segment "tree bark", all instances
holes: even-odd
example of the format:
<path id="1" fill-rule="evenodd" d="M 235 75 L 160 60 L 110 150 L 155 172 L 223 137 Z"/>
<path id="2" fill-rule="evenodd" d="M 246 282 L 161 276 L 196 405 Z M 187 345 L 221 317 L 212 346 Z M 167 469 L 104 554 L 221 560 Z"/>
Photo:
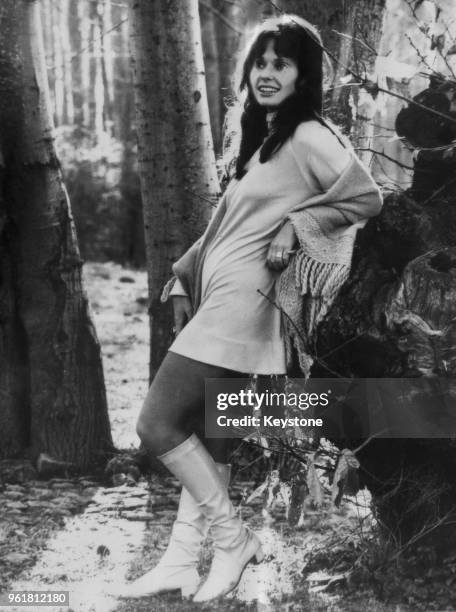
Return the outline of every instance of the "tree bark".
<path id="1" fill-rule="evenodd" d="M 87 297 L 82 286 L 81 265 L 69 204 L 54 150 L 47 84 L 37 2 L 28 0 L 5 0 L 0 7 L 0 69 L 1 79 L 0 112 L 2 201 L 0 205 L 0 248 L 2 252 L 2 277 L 0 281 L 0 307 L 5 314 L 0 320 L 0 394 L 3 415 L 8 415 L 0 444 L 0 454 L 4 457 L 28 448 L 34 457 L 44 452 L 55 459 L 69 462 L 78 467 L 85 467 L 101 459 L 112 447 L 99 346 L 89 313 Z"/>
<path id="2" fill-rule="evenodd" d="M 62 67 L 64 86 L 65 104 L 63 122 L 70 125 L 74 124 L 73 78 L 72 74 L 73 70 L 71 51 L 71 45 L 69 33 L 69 0 L 64 0 L 60 5 L 60 25 L 59 29 L 60 43 L 62 51 Z"/>
<path id="3" fill-rule="evenodd" d="M 207 90 L 211 130 L 215 151 L 219 156 L 222 151 L 222 144 L 223 112 L 222 107 L 220 103 L 222 94 L 221 89 L 221 78 L 219 60 L 219 47 L 217 36 L 216 19 L 213 12 L 203 5 L 200 6 L 202 37 L 202 41 L 204 52 L 204 59 Z"/>
<path id="4" fill-rule="evenodd" d="M 139 0 L 130 3 L 131 11 L 134 85 L 135 89 L 140 179 L 143 198 L 150 304 L 151 340 L 151 377 L 155 373 L 170 342 L 172 323 L 170 309 L 164 309 L 159 300 L 163 285 L 169 277 L 172 264 L 202 233 L 219 190 L 209 122 L 197 0 L 186 0 L 177 4 L 164 0 Z"/>
<path id="5" fill-rule="evenodd" d="M 454 377 L 456 373 L 456 353 L 454 345 L 456 334 L 456 249 L 456 207 L 448 200 L 436 201 L 430 206 L 419 205 L 407 193 L 388 197 L 382 214 L 368 224 L 358 237 L 351 277 L 319 330 L 315 353 L 318 357 L 311 373 L 315 377 L 384 378 Z M 453 475 L 456 468 L 455 441 L 436 439 L 373 439 L 359 453 L 364 482 L 372 492 L 375 508 L 388 534 L 403 542 L 414 536 L 426 525 L 435 525 L 456 503 L 456 488 Z M 433 530 L 430 537 L 434 545 L 454 547 L 456 542 L 453 536 L 450 540 L 451 527 L 446 524 L 439 530 Z M 359 446 L 360 440 L 335 440 L 337 444 Z"/>
<path id="6" fill-rule="evenodd" d="M 91 75 L 91 90 L 93 93 L 93 125 L 97 141 L 101 142 L 105 128 L 105 95 L 103 73 L 103 65 L 102 38 L 100 14 L 102 8 L 98 0 L 91 0 L 90 5 L 90 27 L 91 37 L 90 41 Z"/>
<path id="7" fill-rule="evenodd" d="M 92 118 L 93 100 L 93 93 L 91 85 L 91 64 L 92 54 L 90 45 L 91 37 L 91 30 L 89 12 L 90 6 L 83 2 L 78 2 L 78 21 L 79 25 L 81 46 L 80 67 L 80 75 L 82 103 L 82 121 L 85 128 L 93 128 Z"/>
<path id="8" fill-rule="evenodd" d="M 379 47 L 384 26 L 384 20 L 386 4 L 386 0 L 359 0 L 350 4 L 349 30 L 348 34 L 352 36 L 352 60 L 350 66 L 357 74 L 376 82 L 375 66 Z M 351 87 L 351 102 L 353 118 L 350 134 L 353 146 L 360 148 L 358 155 L 366 165 L 370 165 L 373 155 L 371 151 L 375 128 L 373 120 L 378 110 L 378 96 L 364 87 Z"/>
<path id="9" fill-rule="evenodd" d="M 52 31 L 53 62 L 54 80 L 54 110 L 55 124 L 59 126 L 64 123 L 65 92 L 64 83 L 64 61 L 60 28 L 60 13 L 61 7 L 51 2 L 49 6 L 51 15 Z"/>
<path id="10" fill-rule="evenodd" d="M 80 14 L 81 8 L 79 3 L 69 2 L 68 13 L 68 42 L 71 66 L 72 94 L 74 111 L 73 122 L 78 125 L 83 125 L 83 115 L 82 76 L 81 72 L 82 60 L 82 56 L 78 53 L 82 47 L 81 33 Z M 45 43 L 47 36 L 46 31 L 44 31 L 44 37 Z"/>
<path id="11" fill-rule="evenodd" d="M 99 7 L 99 27 L 100 29 L 101 63 L 104 97 L 104 121 L 105 127 L 110 133 L 112 132 L 113 116 L 112 108 L 114 95 L 113 72 L 113 52 L 111 40 L 112 32 L 112 13 L 111 0 L 105 0 L 104 4 Z"/>

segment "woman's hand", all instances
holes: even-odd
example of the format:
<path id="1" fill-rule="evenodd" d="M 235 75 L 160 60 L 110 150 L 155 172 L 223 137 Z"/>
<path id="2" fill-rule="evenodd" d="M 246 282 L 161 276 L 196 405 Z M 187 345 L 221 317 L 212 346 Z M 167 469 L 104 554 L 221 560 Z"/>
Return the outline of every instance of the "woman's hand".
<path id="1" fill-rule="evenodd" d="M 172 296 L 172 300 L 174 313 L 174 326 L 173 330 L 176 336 L 177 336 L 186 324 L 193 316 L 193 310 L 190 298 L 187 296 L 176 295 Z"/>
<path id="2" fill-rule="evenodd" d="M 282 227 L 271 242 L 266 259 L 266 265 L 275 270 L 283 270 L 288 264 L 297 242 L 295 231 L 290 221 L 287 221 Z"/>

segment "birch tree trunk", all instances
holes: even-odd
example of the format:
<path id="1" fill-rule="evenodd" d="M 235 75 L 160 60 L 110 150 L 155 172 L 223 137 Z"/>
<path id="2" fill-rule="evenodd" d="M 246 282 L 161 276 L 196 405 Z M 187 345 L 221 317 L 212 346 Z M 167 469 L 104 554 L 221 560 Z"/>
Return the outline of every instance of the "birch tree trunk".
<path id="1" fill-rule="evenodd" d="M 105 95 L 103 73 L 102 31 L 101 30 L 102 21 L 100 15 L 102 8 L 97 0 L 91 0 L 90 9 L 90 28 L 91 36 L 90 47 L 91 69 L 91 90 L 93 93 L 93 114 L 94 128 L 97 139 L 100 143 L 105 127 L 104 118 L 105 120 Z"/>
<path id="2" fill-rule="evenodd" d="M 54 111 L 55 119 L 55 124 L 58 126 L 64 124 L 65 91 L 64 70 L 64 60 L 60 27 L 61 27 L 60 16 L 61 7 L 56 5 L 51 1 L 49 7 L 51 12 L 52 34 L 53 61 L 54 79 L 54 95 L 55 107 Z"/>
<path id="3" fill-rule="evenodd" d="M 246 29 L 246 8 L 235 2 L 226 2 L 220 0 L 214 4 L 219 13 L 213 13 L 217 50 L 218 89 L 218 102 L 220 121 L 220 132 L 218 136 L 219 149 L 216 146 L 216 152 L 221 152 L 223 124 L 226 112 L 233 90 L 238 84 L 233 82 L 233 78 L 241 49 L 245 41 Z M 208 74 L 207 80 L 210 87 L 212 80 Z"/>
<path id="4" fill-rule="evenodd" d="M 351 8 L 349 22 L 349 33 L 352 37 L 352 60 L 351 65 L 357 74 L 376 82 L 376 61 L 384 25 L 386 0 L 366 0 L 354 2 Z M 361 149 L 371 149 L 374 135 L 374 118 L 377 112 L 380 99 L 365 88 L 353 87 L 351 91 L 351 104 L 353 112 L 353 122 L 351 128 L 351 137 L 353 145 Z M 372 153 L 368 150 L 359 150 L 358 154 L 361 160 L 369 166 L 372 161 Z"/>
<path id="5" fill-rule="evenodd" d="M 164 0 L 134 0 L 130 5 L 134 84 L 135 88 L 139 168 L 143 200 L 150 303 L 151 349 L 150 369 L 153 376 L 162 359 L 171 339 L 172 318 L 170 310 L 163 307 L 159 300 L 162 287 L 169 277 L 172 263 L 198 238 L 205 226 L 219 190 L 209 120 L 197 0 L 187 0 L 177 3 Z"/>
<path id="6" fill-rule="evenodd" d="M 208 100 L 213 141 L 215 151 L 220 155 L 222 151 L 222 141 L 223 111 L 220 103 L 221 97 L 221 80 L 219 60 L 219 49 L 217 37 L 216 19 L 213 12 L 203 5 L 200 8 L 201 15 L 202 41 L 204 52 L 204 59 L 206 78 Z"/>
<path id="7" fill-rule="evenodd" d="M 112 132 L 113 114 L 114 85 L 113 64 L 112 31 L 112 13 L 111 0 L 105 0 L 104 4 L 99 6 L 99 26 L 100 30 L 101 62 L 104 98 L 104 117 L 105 129 L 111 133 Z"/>
<path id="8" fill-rule="evenodd" d="M 85 128 L 92 128 L 92 123 L 91 119 L 93 104 L 93 96 L 91 86 L 91 63 L 92 53 L 90 50 L 90 40 L 91 30 L 89 12 L 90 6 L 82 2 L 78 2 L 78 20 L 80 33 L 81 49 L 81 55 L 79 60 L 82 104 L 82 122 Z"/>
<path id="9" fill-rule="evenodd" d="M 62 56 L 63 66 L 62 68 L 64 80 L 65 104 L 64 123 L 72 125 L 74 122 L 74 104 L 73 97 L 74 91 L 72 73 L 72 68 L 71 45 L 69 31 L 69 4 L 70 0 L 64 0 L 60 5 L 60 27 L 59 29 L 60 43 L 62 50 Z"/>
<path id="10" fill-rule="evenodd" d="M 82 286 L 81 265 L 69 204 L 54 150 L 45 64 L 37 2 L 28 0 L 4 0 L 0 6 L 0 151 L 1 200 L 0 205 L 0 246 L 2 274 L 0 280 L 0 423 L 1 431 L 0 456 L 7 457 L 28 448 L 34 458 L 44 452 L 57 460 L 67 461 L 78 467 L 84 467 L 103 457 L 112 447 L 99 346 L 90 316 L 87 298 Z"/>

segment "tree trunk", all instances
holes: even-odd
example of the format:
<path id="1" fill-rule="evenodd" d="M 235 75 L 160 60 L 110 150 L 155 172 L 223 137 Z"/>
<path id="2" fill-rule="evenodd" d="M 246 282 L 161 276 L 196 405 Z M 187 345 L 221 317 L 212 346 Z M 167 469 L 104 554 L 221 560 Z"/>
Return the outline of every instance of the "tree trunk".
<path id="1" fill-rule="evenodd" d="M 54 82 L 54 111 L 55 123 L 58 127 L 64 123 L 65 89 L 64 91 L 64 62 L 60 26 L 60 15 L 61 7 L 51 2 L 49 6 L 51 14 L 52 32 L 53 60 Z"/>
<path id="2" fill-rule="evenodd" d="M 371 80 L 375 83 L 377 79 L 375 68 L 378 51 L 384 26 L 386 0 L 359 0 L 350 4 L 349 29 L 348 34 L 352 36 L 352 60 L 350 66 L 356 73 Z M 375 128 L 373 121 L 381 103 L 382 99 L 364 87 L 351 87 L 351 104 L 353 112 L 353 121 L 351 127 L 351 140 L 355 148 L 359 148 L 358 155 L 366 165 L 370 165 L 373 155 L 371 151 Z"/>
<path id="3" fill-rule="evenodd" d="M 69 2 L 68 11 L 68 51 L 70 55 L 71 69 L 72 93 L 74 111 L 73 122 L 78 125 L 83 125 L 82 110 L 82 93 L 81 68 L 82 56 L 78 53 L 82 46 L 81 37 L 81 29 L 79 19 L 80 7 L 77 3 Z M 44 31 L 44 39 L 46 43 L 46 31 Z"/>
<path id="4" fill-rule="evenodd" d="M 103 89 L 105 98 L 104 103 L 104 121 L 105 127 L 111 134 L 112 130 L 113 118 L 112 108 L 114 95 L 113 70 L 113 63 L 112 34 L 112 13 L 111 0 L 105 0 L 104 4 L 100 6 L 99 11 L 100 44 L 101 46 L 101 61 L 103 85 Z"/>
<path id="5" fill-rule="evenodd" d="M 101 142 L 105 128 L 104 120 L 105 118 L 105 97 L 103 73 L 102 34 L 100 24 L 101 26 L 100 14 L 102 7 L 98 0 L 91 0 L 90 5 L 90 26 L 91 37 L 90 42 L 91 72 L 91 90 L 93 93 L 93 117 L 95 134 L 98 142 Z"/>
<path id="6" fill-rule="evenodd" d="M 162 288 L 170 273 L 171 265 L 202 232 L 218 193 L 218 184 L 209 121 L 197 0 L 188 0 L 178 3 L 161 0 L 136 0 L 130 4 L 131 10 L 134 85 L 135 89 L 140 179 L 143 199 L 149 286 L 151 334 L 151 377 L 155 373 L 170 342 L 172 323 L 170 308 L 164 308 L 159 299 Z"/>
<path id="7" fill-rule="evenodd" d="M 64 116 L 63 120 L 65 124 L 73 125 L 74 121 L 73 83 L 72 72 L 72 67 L 71 46 L 69 32 L 69 0 L 64 0 L 60 5 L 60 22 L 59 33 L 62 52 L 62 67 L 64 83 L 64 91 L 65 101 Z"/>
<path id="8" fill-rule="evenodd" d="M 84 2 L 78 2 L 78 20 L 80 32 L 81 49 L 80 64 L 80 74 L 82 106 L 82 120 L 84 127 L 89 128 L 93 127 L 92 119 L 93 95 L 91 84 L 91 65 L 92 53 L 90 44 L 91 40 L 91 30 L 89 13 L 90 5 Z"/>
<path id="9" fill-rule="evenodd" d="M 0 453 L 3 457 L 18 453 L 28 447 L 35 458 L 42 452 L 82 468 L 103 457 L 112 447 L 99 346 L 88 310 L 88 301 L 82 285 L 80 259 L 69 205 L 54 151 L 47 84 L 37 1 L 4 0 L 0 8 L 0 60 L 1 90 L 0 101 L 1 166 L 0 241 L 2 275 L 0 282 L 0 334 L 0 396 L 2 404 L 2 433 Z"/>
<path id="10" fill-rule="evenodd" d="M 456 209 L 453 201 L 444 200 L 425 207 L 417 203 L 406 194 L 387 197 L 382 215 L 368 223 L 358 236 L 351 277 L 319 330 L 315 353 L 318 357 L 312 371 L 314 377 L 330 377 L 338 375 L 350 378 L 451 377 L 456 376 L 456 352 L 454 346 L 456 327 L 456 249 Z M 456 504 L 456 488 L 454 481 L 456 454 L 454 441 L 437 439 L 374 439 L 365 446 L 359 455 L 362 467 L 364 482 L 372 492 L 375 506 L 384 527 L 403 543 L 414 536 L 426 525 L 433 525 Z M 437 530 L 432 532 L 433 544 L 455 546 L 455 539 L 449 540 L 446 527 L 442 527 L 437 536 Z M 359 440 L 336 442 L 357 447 Z"/>
<path id="11" fill-rule="evenodd" d="M 219 155 L 222 153 L 222 143 L 223 111 L 220 103 L 221 97 L 221 78 L 219 60 L 219 46 L 217 38 L 216 19 L 212 10 L 210 10 L 204 5 L 200 5 L 201 23 L 201 31 L 204 54 L 205 73 L 210 117 L 210 122 L 215 152 Z"/>

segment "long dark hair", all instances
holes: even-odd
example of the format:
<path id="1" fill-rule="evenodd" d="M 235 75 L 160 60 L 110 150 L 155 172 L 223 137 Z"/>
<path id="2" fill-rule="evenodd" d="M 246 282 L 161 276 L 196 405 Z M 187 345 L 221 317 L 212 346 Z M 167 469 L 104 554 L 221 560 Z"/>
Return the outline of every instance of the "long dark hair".
<path id="1" fill-rule="evenodd" d="M 276 152 L 294 132 L 298 124 L 309 119 L 321 117 L 323 102 L 323 50 L 322 41 L 316 28 L 304 19 L 294 15 L 284 15 L 264 21 L 256 32 L 248 48 L 242 66 L 239 86 L 240 98 L 235 101 L 227 116 L 224 157 L 228 174 L 233 174 L 239 180 L 245 173 L 244 166 L 266 138 L 260 150 L 260 162 L 264 163 Z M 294 93 L 279 106 L 273 118 L 269 135 L 266 120 L 267 110 L 256 102 L 250 85 L 249 76 L 255 61 L 263 55 L 270 40 L 274 42 L 274 51 L 279 56 L 290 58 L 297 64 L 298 76 Z M 239 113 L 235 107 L 244 104 L 240 122 L 240 140 L 238 135 L 239 125 L 233 126 L 234 122 L 239 122 Z M 241 98 L 244 93 L 245 101 Z"/>

